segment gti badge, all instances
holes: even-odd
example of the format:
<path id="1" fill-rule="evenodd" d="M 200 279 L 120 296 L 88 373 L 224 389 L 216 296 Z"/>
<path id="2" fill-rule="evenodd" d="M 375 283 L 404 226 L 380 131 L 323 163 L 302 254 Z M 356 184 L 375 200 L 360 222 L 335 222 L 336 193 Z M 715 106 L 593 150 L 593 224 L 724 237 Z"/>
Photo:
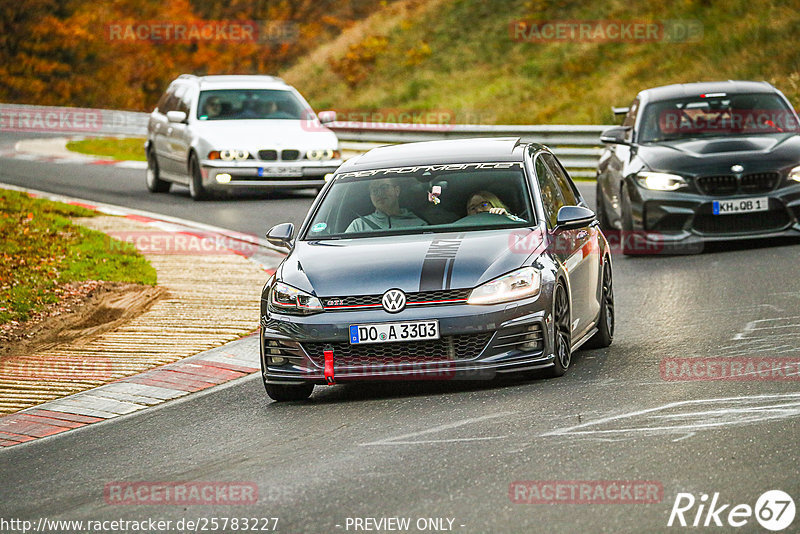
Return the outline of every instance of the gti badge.
<path id="1" fill-rule="evenodd" d="M 736 164 L 731 167 L 731 170 L 734 174 L 739 175 L 744 171 L 744 167 L 740 164 Z"/>
<path id="2" fill-rule="evenodd" d="M 385 310 L 390 313 L 396 313 L 401 311 L 405 308 L 406 302 L 406 296 L 402 290 L 396 289 L 390 289 L 383 294 L 382 301 L 382 305 Z"/>

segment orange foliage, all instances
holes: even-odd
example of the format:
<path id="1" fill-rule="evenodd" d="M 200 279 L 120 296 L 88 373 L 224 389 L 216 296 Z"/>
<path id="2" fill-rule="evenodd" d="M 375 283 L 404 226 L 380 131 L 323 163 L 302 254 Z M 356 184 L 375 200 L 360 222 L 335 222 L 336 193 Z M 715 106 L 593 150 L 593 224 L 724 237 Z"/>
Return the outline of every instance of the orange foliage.
<path id="1" fill-rule="evenodd" d="M 76 106 L 149 111 L 170 81 L 181 73 L 208 74 L 274 74 L 313 48 L 337 35 L 355 21 L 370 14 L 381 0 L 353 0 L 346 2 L 307 0 L 256 2 L 249 0 L 119 0 L 108 2 L 89 0 L 27 0 L 23 2 L 0 2 L 0 102 Z M 220 34 L 228 38 L 197 38 L 180 40 L 172 38 L 148 39 L 159 26 L 163 34 L 168 25 L 201 28 L 208 22 L 218 26 L 226 21 L 239 21 L 238 28 L 256 29 L 252 39 L 236 39 L 234 31 Z"/>

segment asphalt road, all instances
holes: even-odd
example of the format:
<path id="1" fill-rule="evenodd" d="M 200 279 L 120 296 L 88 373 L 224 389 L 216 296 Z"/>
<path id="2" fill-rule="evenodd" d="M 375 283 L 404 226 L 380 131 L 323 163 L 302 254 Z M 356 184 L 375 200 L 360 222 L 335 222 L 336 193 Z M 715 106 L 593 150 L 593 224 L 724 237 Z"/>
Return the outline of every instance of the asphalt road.
<path id="1" fill-rule="evenodd" d="M 475 383 L 387 383 L 317 388 L 309 403 L 270 404 L 257 375 L 140 413 L 0 451 L 0 518 L 92 520 L 180 520 L 219 517 L 278 518 L 279 532 L 361 532 L 355 519 L 410 518 L 410 531 L 501 532 L 664 532 L 683 529 L 666 527 L 678 493 L 691 493 L 698 502 L 683 515 L 688 523 L 694 521 L 703 495 L 719 493 L 717 505 L 730 504 L 718 517 L 725 526 L 730 509 L 741 503 L 753 507 L 765 490 L 784 490 L 800 504 L 799 440 L 800 392 L 796 375 L 786 380 L 704 381 L 664 380 L 669 358 L 736 357 L 746 362 L 769 357 L 800 359 L 800 287 L 797 274 L 800 244 L 783 241 L 716 248 L 696 256 L 615 257 L 614 268 L 618 318 L 614 344 L 608 349 L 580 352 L 565 378 Z M 145 209 L 253 233 L 283 220 L 298 222 L 313 197 L 304 195 L 194 203 L 184 194 L 153 196 L 145 192 L 142 172 L 3 160 L 0 181 Z M 213 481 L 257 485 L 258 503 L 233 506 L 187 505 L 120 505 L 106 503 L 104 487 L 119 482 Z M 530 504 L 513 502 L 532 498 L 532 490 L 516 481 L 646 481 L 663 490 L 655 503 Z M 751 515 L 739 532 L 766 532 Z M 417 529 L 425 518 L 443 518 L 442 528 Z M 800 531 L 797 518 L 784 532 Z M 727 526 L 699 530 L 729 531 Z"/>

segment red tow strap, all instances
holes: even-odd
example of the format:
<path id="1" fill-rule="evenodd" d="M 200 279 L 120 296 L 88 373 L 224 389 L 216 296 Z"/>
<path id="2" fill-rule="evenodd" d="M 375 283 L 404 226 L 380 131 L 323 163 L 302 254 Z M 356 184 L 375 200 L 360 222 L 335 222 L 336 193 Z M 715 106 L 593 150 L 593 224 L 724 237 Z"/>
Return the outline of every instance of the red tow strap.
<path id="1" fill-rule="evenodd" d="M 335 385 L 334 366 L 334 362 L 333 358 L 334 354 L 332 349 L 327 349 L 323 351 L 324 355 L 324 377 L 328 385 Z"/>

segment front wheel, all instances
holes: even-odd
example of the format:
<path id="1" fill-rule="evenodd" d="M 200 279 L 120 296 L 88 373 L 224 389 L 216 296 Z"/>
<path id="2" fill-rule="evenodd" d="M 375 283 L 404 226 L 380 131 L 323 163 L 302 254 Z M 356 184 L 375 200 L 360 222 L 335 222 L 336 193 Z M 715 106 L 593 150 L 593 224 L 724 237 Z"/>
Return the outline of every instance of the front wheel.
<path id="1" fill-rule="evenodd" d="M 268 395 L 271 399 L 278 402 L 293 401 L 299 401 L 308 399 L 312 393 L 314 388 L 314 384 L 290 385 L 278 385 L 265 383 L 265 388 Z"/>
<path id="2" fill-rule="evenodd" d="M 553 300 L 554 342 L 554 352 L 555 358 L 553 367 L 549 369 L 548 374 L 552 377 L 559 377 L 565 374 L 571 363 L 572 352 L 571 349 L 571 325 L 569 303 L 565 287 L 559 283 L 556 288 Z"/>
<path id="3" fill-rule="evenodd" d="M 208 198 L 208 193 L 204 187 L 202 181 L 202 175 L 197 156 L 193 153 L 190 158 L 189 166 L 190 174 L 189 189 L 191 198 L 196 201 L 203 200 Z"/>
<path id="4" fill-rule="evenodd" d="M 615 323 L 613 287 L 612 273 L 610 264 L 607 261 L 603 270 L 603 274 L 601 294 L 601 311 L 597 326 L 598 330 L 586 343 L 586 348 L 603 348 L 608 347 L 612 343 Z"/>
<path id="5" fill-rule="evenodd" d="M 146 177 L 146 185 L 148 190 L 153 193 L 163 193 L 168 192 L 171 186 L 170 182 L 160 179 L 160 171 L 156 157 L 152 150 L 148 150 L 146 153 L 147 164 Z"/>

